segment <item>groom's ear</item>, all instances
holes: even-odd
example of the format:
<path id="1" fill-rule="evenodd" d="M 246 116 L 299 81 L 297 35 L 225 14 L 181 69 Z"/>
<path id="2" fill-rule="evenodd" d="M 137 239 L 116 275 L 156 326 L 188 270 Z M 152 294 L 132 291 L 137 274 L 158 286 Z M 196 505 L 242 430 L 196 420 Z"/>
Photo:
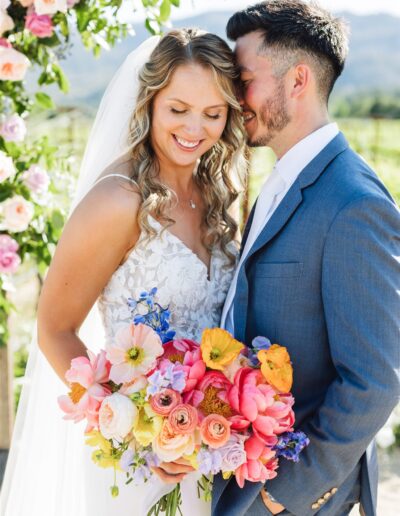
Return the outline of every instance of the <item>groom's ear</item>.
<path id="1" fill-rule="evenodd" d="M 289 92 L 290 98 L 295 99 L 302 97 L 305 93 L 309 91 L 311 86 L 313 82 L 315 82 L 311 68 L 308 64 L 304 63 L 299 63 L 291 69 L 288 72 Z"/>

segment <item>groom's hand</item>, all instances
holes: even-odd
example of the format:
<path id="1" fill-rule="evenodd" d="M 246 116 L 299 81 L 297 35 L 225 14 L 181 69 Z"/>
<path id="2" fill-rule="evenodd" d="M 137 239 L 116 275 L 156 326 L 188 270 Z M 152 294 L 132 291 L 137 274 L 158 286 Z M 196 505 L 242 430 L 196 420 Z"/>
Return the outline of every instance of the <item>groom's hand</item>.
<path id="1" fill-rule="evenodd" d="M 284 506 L 278 503 L 274 502 L 271 501 L 266 492 L 265 492 L 263 488 L 261 491 L 261 495 L 264 503 L 267 508 L 273 515 L 277 515 L 281 512 L 285 510 Z"/>
<path id="2" fill-rule="evenodd" d="M 165 483 L 174 483 L 181 482 L 184 478 L 187 473 L 194 471 L 194 469 L 187 460 L 183 459 L 179 459 L 173 462 L 164 462 L 159 465 L 159 467 L 155 467 L 151 468 L 154 473 Z"/>

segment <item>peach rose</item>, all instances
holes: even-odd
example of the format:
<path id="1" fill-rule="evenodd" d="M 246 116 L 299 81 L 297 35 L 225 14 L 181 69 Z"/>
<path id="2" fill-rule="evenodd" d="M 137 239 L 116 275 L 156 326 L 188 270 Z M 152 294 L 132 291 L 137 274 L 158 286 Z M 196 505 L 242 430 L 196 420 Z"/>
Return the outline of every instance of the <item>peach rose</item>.
<path id="1" fill-rule="evenodd" d="M 115 439 L 121 442 L 131 431 L 138 413 L 138 411 L 136 407 L 129 397 L 116 392 L 107 397 L 102 401 L 99 412 L 99 424 L 102 435 L 107 439 Z"/>
<path id="2" fill-rule="evenodd" d="M 34 0 L 35 11 L 38 15 L 53 14 L 59 11 L 62 12 L 67 12 L 67 0 Z"/>
<path id="3" fill-rule="evenodd" d="M 207 444 L 212 448 L 218 448 L 226 444 L 231 434 L 230 429 L 231 424 L 227 419 L 220 415 L 215 414 L 211 414 L 203 420 L 200 428 L 201 434 L 203 441 Z"/>
<path id="4" fill-rule="evenodd" d="M 153 451 L 161 461 L 168 462 L 174 461 L 180 458 L 184 455 L 191 455 L 195 452 L 196 438 L 195 433 L 189 434 L 178 434 L 173 431 L 168 420 L 165 420 L 160 433 L 153 442 Z"/>
<path id="5" fill-rule="evenodd" d="M 24 79 L 27 69 L 30 65 L 29 59 L 23 54 L 19 52 L 12 48 L 8 48 L 0 45 L 0 80 L 20 81 Z"/>
<path id="6" fill-rule="evenodd" d="M 198 414 L 196 409 L 192 406 L 188 404 L 180 404 L 173 409 L 170 413 L 168 419 L 171 426 L 172 431 L 178 434 L 188 434 L 193 433 L 197 425 L 198 421 Z"/>

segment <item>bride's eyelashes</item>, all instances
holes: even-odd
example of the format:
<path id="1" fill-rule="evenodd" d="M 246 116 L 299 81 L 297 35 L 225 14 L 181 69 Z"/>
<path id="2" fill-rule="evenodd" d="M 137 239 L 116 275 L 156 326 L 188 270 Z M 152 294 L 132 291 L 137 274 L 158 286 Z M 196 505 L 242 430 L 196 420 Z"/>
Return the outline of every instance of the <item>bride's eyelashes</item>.
<path id="1" fill-rule="evenodd" d="M 210 119 L 215 120 L 217 120 L 221 118 L 221 114 L 218 113 L 218 114 L 213 115 L 205 113 L 205 116 Z M 187 113 L 187 110 L 178 110 L 174 108 L 170 108 L 170 111 L 174 114 L 183 114 Z"/>

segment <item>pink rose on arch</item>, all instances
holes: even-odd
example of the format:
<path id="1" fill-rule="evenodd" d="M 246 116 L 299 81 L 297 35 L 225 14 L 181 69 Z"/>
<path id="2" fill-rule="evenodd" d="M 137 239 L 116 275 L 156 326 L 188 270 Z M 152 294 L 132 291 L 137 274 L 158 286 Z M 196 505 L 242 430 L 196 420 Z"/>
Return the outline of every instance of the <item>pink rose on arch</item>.
<path id="1" fill-rule="evenodd" d="M 51 37 L 53 33 L 54 29 L 51 17 L 45 14 L 41 15 L 37 14 L 36 12 L 32 11 L 26 16 L 25 21 L 25 28 L 31 32 L 31 33 L 39 38 Z"/>
<path id="2" fill-rule="evenodd" d="M 183 393 L 189 392 L 196 388 L 199 381 L 203 378 L 206 371 L 206 367 L 201 355 L 200 345 L 194 341 L 187 339 L 182 339 L 180 340 L 173 340 L 164 345 L 164 353 L 160 361 L 161 367 L 163 361 L 167 360 L 173 363 L 178 362 L 182 364 L 181 368 L 185 373 L 186 384 Z"/>
<path id="3" fill-rule="evenodd" d="M 14 252 L 8 251 L 4 251 L 0 249 L 0 273 L 8 273 L 12 274 L 16 272 L 21 262 L 21 260 L 18 254 Z"/>
<path id="4" fill-rule="evenodd" d="M 37 164 L 33 164 L 23 173 L 21 177 L 24 184 L 33 192 L 38 194 L 46 192 L 48 188 L 50 181 L 48 173 Z"/>
<path id="5" fill-rule="evenodd" d="M 7 230 L 13 232 L 18 232 L 25 231 L 28 227 L 34 215 L 34 205 L 30 202 L 25 200 L 25 198 L 19 195 L 14 195 L 13 197 L 6 199 L 2 204 L 1 202 L 0 207 L 2 218 L 2 226 Z"/>
<path id="6" fill-rule="evenodd" d="M 24 140 L 27 131 L 25 123 L 23 119 L 18 114 L 14 114 L 9 117 L 1 124 L 0 129 L 0 135 L 3 137 L 5 141 L 16 142 L 20 142 Z"/>
<path id="7" fill-rule="evenodd" d="M 77 422 L 87 418 L 87 424 L 85 432 L 89 432 L 94 428 L 98 429 L 99 423 L 99 410 L 103 399 L 111 394 L 110 389 L 105 385 L 109 378 L 109 374 L 111 365 L 106 358 L 106 353 L 102 350 L 97 356 L 88 350 L 88 358 L 83 356 L 75 358 L 71 362 L 71 367 L 66 373 L 65 378 L 70 384 L 71 389 L 68 395 L 60 396 L 58 399 L 59 406 L 66 414 L 63 419 L 70 419 Z"/>
<path id="8" fill-rule="evenodd" d="M 294 418 L 294 413 L 292 409 L 294 402 L 293 397 L 289 394 L 282 395 L 278 392 L 266 382 L 260 370 L 248 368 L 243 368 L 236 373 L 234 383 L 228 394 L 228 398 L 229 402 L 233 408 L 239 415 L 230 419 L 233 429 L 242 430 L 251 424 L 254 434 L 267 445 L 272 446 L 277 443 L 277 435 L 283 432 L 293 430 Z"/>
<path id="9" fill-rule="evenodd" d="M 243 445 L 247 456 L 247 461 L 240 466 L 235 472 L 235 476 L 238 484 L 242 489 L 245 481 L 258 482 L 265 482 L 277 476 L 276 470 L 278 466 L 278 460 L 275 456 L 275 452 L 262 441 L 254 435 L 250 436 Z"/>
<path id="10" fill-rule="evenodd" d="M 8 48 L 12 48 L 12 46 L 10 42 L 5 38 L 0 38 L 0 46 L 3 47 Z"/>

